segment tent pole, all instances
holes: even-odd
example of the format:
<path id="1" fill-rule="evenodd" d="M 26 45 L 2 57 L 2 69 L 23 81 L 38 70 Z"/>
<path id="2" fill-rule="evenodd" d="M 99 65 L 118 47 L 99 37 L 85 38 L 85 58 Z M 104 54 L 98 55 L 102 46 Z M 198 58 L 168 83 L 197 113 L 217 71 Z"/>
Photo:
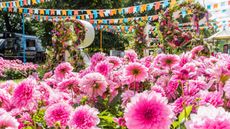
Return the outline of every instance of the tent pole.
<path id="1" fill-rule="evenodd" d="M 25 17 L 23 13 L 22 16 L 22 38 L 23 52 L 23 62 L 26 63 L 26 47 L 25 34 L 25 28 L 24 17 Z"/>

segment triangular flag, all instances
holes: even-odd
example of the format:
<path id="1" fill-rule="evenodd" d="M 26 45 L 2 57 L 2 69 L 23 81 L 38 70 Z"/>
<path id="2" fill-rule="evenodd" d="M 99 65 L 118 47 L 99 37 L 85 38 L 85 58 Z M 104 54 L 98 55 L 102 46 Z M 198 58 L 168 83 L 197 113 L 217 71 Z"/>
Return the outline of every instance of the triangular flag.
<path id="1" fill-rule="evenodd" d="M 62 15 L 66 16 L 67 15 L 66 10 L 62 10 Z"/>
<path id="2" fill-rule="evenodd" d="M 44 15 L 44 10 L 42 9 L 40 9 L 40 15 Z"/>
<path id="3" fill-rule="evenodd" d="M 160 2 L 156 2 L 155 5 L 155 10 L 161 9 L 160 8 L 161 3 Z"/>
<path id="4" fill-rule="evenodd" d="M 55 15 L 55 10 L 51 9 L 51 15 Z"/>

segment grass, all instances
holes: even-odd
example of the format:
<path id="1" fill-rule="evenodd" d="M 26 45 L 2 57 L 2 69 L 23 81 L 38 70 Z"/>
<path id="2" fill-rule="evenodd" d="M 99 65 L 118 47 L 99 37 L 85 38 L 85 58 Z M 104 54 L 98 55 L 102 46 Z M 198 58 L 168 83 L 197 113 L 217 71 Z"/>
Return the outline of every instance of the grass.
<path id="1" fill-rule="evenodd" d="M 12 81 L 15 81 L 13 82 L 19 83 L 24 79 L 16 79 Z M 5 82 L 9 80 L 0 80 L 0 84 Z"/>

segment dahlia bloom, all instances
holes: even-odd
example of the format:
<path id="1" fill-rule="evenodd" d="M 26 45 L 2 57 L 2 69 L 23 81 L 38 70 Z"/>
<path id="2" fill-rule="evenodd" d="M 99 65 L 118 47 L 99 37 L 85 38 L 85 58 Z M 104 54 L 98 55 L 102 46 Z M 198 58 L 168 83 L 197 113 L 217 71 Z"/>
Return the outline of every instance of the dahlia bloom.
<path id="1" fill-rule="evenodd" d="M 88 105 L 83 105 L 85 106 L 80 106 L 75 109 L 75 110 L 71 115 L 69 123 L 71 129 L 92 129 L 96 128 L 97 124 L 99 124 L 100 120 L 97 115 L 99 114 L 98 110 L 94 108 L 89 107 Z"/>
<path id="2" fill-rule="evenodd" d="M 163 55 L 165 56 L 161 56 L 160 61 L 162 66 L 166 66 L 171 68 L 173 66 L 179 62 L 179 60 L 177 56 L 175 55 Z"/>
<path id="3" fill-rule="evenodd" d="M 128 91 L 123 92 L 121 96 L 122 98 L 122 107 L 126 107 L 127 103 L 129 103 L 131 98 L 135 95 L 134 91 L 130 90 L 126 90 Z"/>
<path id="4" fill-rule="evenodd" d="M 11 95 L 9 93 L 2 89 L 0 89 L 0 107 L 8 111 L 9 110 L 11 109 Z"/>
<path id="5" fill-rule="evenodd" d="M 59 78 L 64 78 L 66 74 L 68 74 L 72 72 L 73 68 L 70 63 L 66 62 L 60 64 L 55 68 L 54 72 L 55 76 Z"/>
<path id="6" fill-rule="evenodd" d="M 191 120 L 187 121 L 186 122 L 185 124 L 187 129 L 230 129 L 230 113 L 225 111 L 222 107 L 216 108 L 214 106 L 210 106 L 206 107 L 202 106 L 198 108 L 197 114 L 191 114 Z"/>
<path id="7" fill-rule="evenodd" d="M 35 95 L 34 92 L 35 92 L 34 90 L 34 86 L 35 88 L 36 84 L 35 80 L 31 80 L 27 79 L 29 80 L 25 80 L 18 85 L 14 91 L 12 99 L 13 105 L 19 108 L 27 107 L 29 106 L 30 108 L 32 103 L 33 105 Z"/>
<path id="8" fill-rule="evenodd" d="M 105 92 L 107 87 L 107 83 L 104 76 L 99 73 L 95 73 L 97 72 L 94 73 L 90 73 L 84 76 L 81 81 L 80 84 L 80 90 L 86 94 L 92 97 L 102 96 L 104 92 Z"/>
<path id="9" fill-rule="evenodd" d="M 136 61 L 138 56 L 137 57 L 137 53 L 133 50 L 126 50 L 125 53 L 124 59 L 125 59 L 129 62 L 135 62 Z"/>
<path id="10" fill-rule="evenodd" d="M 3 113 L 1 110 L 0 119 L 0 128 L 3 129 L 18 129 L 19 125 L 18 121 L 8 113 L 7 112 Z"/>
<path id="11" fill-rule="evenodd" d="M 147 72 L 147 68 L 143 65 L 139 63 L 135 63 L 137 62 L 133 63 L 130 63 L 127 65 L 125 71 L 126 69 L 126 75 L 129 79 L 131 84 L 133 82 L 137 82 L 144 81 L 147 77 L 148 73 Z"/>
<path id="12" fill-rule="evenodd" d="M 223 92 L 219 92 L 215 91 L 215 92 L 202 91 L 200 92 L 201 98 L 200 104 L 210 104 L 216 107 L 223 106 L 224 102 L 222 98 L 223 94 Z"/>
<path id="13" fill-rule="evenodd" d="M 96 72 L 100 73 L 105 76 L 107 76 L 111 70 L 112 69 L 112 65 L 108 62 L 107 61 L 103 61 L 101 62 L 100 62 L 96 65 L 95 70 Z"/>
<path id="14" fill-rule="evenodd" d="M 64 103 L 56 103 L 58 104 L 54 104 L 48 107 L 45 113 L 45 116 L 44 117 L 49 128 L 50 127 L 54 127 L 58 125 L 63 128 L 64 127 L 66 127 L 68 123 L 72 109 L 73 108 L 69 105 Z"/>
<path id="15" fill-rule="evenodd" d="M 99 53 L 95 53 L 91 58 L 92 67 L 93 65 L 94 67 L 97 63 L 102 61 L 105 60 L 105 54 L 103 53 L 97 52 Z"/>
<path id="16" fill-rule="evenodd" d="M 6 81 L 6 82 L 0 84 L 0 87 L 1 89 L 5 89 L 8 93 L 12 94 L 13 93 L 15 88 L 17 85 L 18 84 L 13 81 L 11 79 L 10 81 Z"/>
<path id="17" fill-rule="evenodd" d="M 223 89 L 225 92 L 226 97 L 229 99 L 230 99 L 230 78 L 225 84 L 225 85 Z"/>
<path id="18" fill-rule="evenodd" d="M 129 102 L 125 110 L 124 117 L 126 121 L 126 124 L 129 129 L 169 129 L 170 127 L 172 114 L 171 109 L 169 105 L 167 105 L 167 98 L 163 97 L 159 94 L 154 92 L 148 93 L 149 92 L 145 92 L 137 94 L 132 98 L 130 104 Z"/>
<path id="19" fill-rule="evenodd" d="M 120 58 L 115 56 L 110 56 L 105 59 L 110 63 L 113 64 L 113 68 L 118 68 L 121 64 L 122 62 Z"/>
<path id="20" fill-rule="evenodd" d="M 191 50 L 192 56 L 193 59 L 198 53 L 204 49 L 205 48 L 201 45 L 195 47 Z"/>
<path id="21" fill-rule="evenodd" d="M 58 84 L 58 89 L 61 91 L 72 90 L 76 93 L 79 93 L 79 86 L 80 80 L 77 78 L 73 77 L 71 78 L 65 79 L 61 82 Z"/>

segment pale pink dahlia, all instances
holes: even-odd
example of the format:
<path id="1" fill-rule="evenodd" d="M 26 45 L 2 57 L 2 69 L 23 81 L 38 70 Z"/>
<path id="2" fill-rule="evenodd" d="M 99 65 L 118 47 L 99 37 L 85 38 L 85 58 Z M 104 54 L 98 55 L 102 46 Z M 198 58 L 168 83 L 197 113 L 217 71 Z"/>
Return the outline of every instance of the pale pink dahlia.
<path id="1" fill-rule="evenodd" d="M 84 76 L 81 81 L 80 84 L 80 90 L 86 94 L 92 97 L 102 96 L 104 92 L 105 92 L 107 87 L 107 83 L 104 76 L 99 73 L 95 73 L 97 72 L 94 73 L 90 73 Z"/>
<path id="2" fill-rule="evenodd" d="M 64 78 L 66 74 L 68 74 L 72 72 L 73 68 L 70 63 L 66 62 L 59 64 L 55 69 L 54 73 L 56 77 L 60 78 Z"/>
<path id="3" fill-rule="evenodd" d="M 96 128 L 97 124 L 99 124 L 100 120 L 97 115 L 99 114 L 98 110 L 94 108 L 89 107 L 88 105 L 83 105 L 85 106 L 80 106 L 75 109 L 75 110 L 71 115 L 69 124 L 71 129 L 92 129 Z"/>
<path id="4" fill-rule="evenodd" d="M 187 129 L 230 129 L 230 113 L 225 111 L 222 107 L 216 108 L 214 106 L 210 106 L 206 107 L 202 106 L 198 108 L 197 114 L 191 114 L 191 120 L 187 121 L 185 124 Z"/>
<path id="5" fill-rule="evenodd" d="M 72 111 L 72 107 L 70 105 L 63 103 L 56 103 L 58 104 L 54 104 L 48 107 L 45 113 L 45 116 L 44 117 L 48 126 L 50 127 L 54 127 L 58 125 L 61 127 L 66 127 L 68 123 L 67 122 L 69 121 L 71 112 Z"/>
<path id="6" fill-rule="evenodd" d="M 148 72 L 147 74 L 148 69 L 143 65 L 139 63 L 135 63 L 137 62 L 133 63 L 129 63 L 125 70 L 126 70 L 126 76 L 130 79 L 130 83 L 133 82 L 138 82 L 146 80 L 144 79 L 147 78 Z"/>
<path id="7" fill-rule="evenodd" d="M 11 95 L 9 93 L 2 89 L 0 89 L 0 107 L 8 111 L 9 110 L 11 109 Z"/>
<path id="8" fill-rule="evenodd" d="M 137 53 L 133 50 L 127 50 L 126 49 L 124 58 L 129 62 L 135 62 L 136 61 L 138 56 L 137 57 Z"/>
<path id="9" fill-rule="evenodd" d="M 19 124 L 17 120 L 8 113 L 6 111 L 5 113 L 1 113 L 0 118 L 0 128 L 3 129 L 18 129 Z"/>
<path id="10" fill-rule="evenodd" d="M 115 56 L 109 56 L 109 58 L 108 56 L 106 60 L 110 63 L 113 64 L 113 68 L 118 68 L 121 64 L 122 62 L 120 58 Z"/>
<path id="11" fill-rule="evenodd" d="M 17 107 L 17 108 L 28 107 L 26 106 L 31 106 L 32 103 L 33 105 L 34 99 L 34 95 L 35 97 L 34 91 L 35 93 L 34 88 L 36 85 L 36 81 L 31 79 L 31 80 L 29 79 L 27 80 L 25 80 L 18 85 L 14 91 L 12 99 L 13 105 Z"/>
<path id="12" fill-rule="evenodd" d="M 144 93 L 137 94 L 132 98 L 130 104 L 129 102 L 125 110 L 124 117 L 126 121 L 126 124 L 129 129 L 169 129 L 170 127 L 172 114 L 171 109 L 169 105 L 167 105 L 167 98 L 163 97 L 159 94 L 154 92 L 149 93 L 147 92 L 142 92 Z"/>
<path id="13" fill-rule="evenodd" d="M 175 55 L 165 55 L 161 57 L 160 60 L 162 66 L 172 67 L 173 66 L 178 63 L 179 63 L 179 60 L 177 56 Z"/>
<path id="14" fill-rule="evenodd" d="M 225 84 L 225 85 L 223 89 L 225 92 L 226 97 L 229 99 L 230 99 L 230 78 Z"/>
<path id="15" fill-rule="evenodd" d="M 78 78 L 72 77 L 71 78 L 65 79 L 61 82 L 58 84 L 58 88 L 60 91 L 64 91 L 69 90 L 74 91 L 77 95 L 79 92 L 79 86 L 80 80 Z"/>
<path id="16" fill-rule="evenodd" d="M 129 103 L 131 98 L 135 95 L 134 91 L 130 90 L 126 90 L 128 91 L 123 92 L 121 96 L 122 98 L 122 107 L 126 107 L 127 103 Z"/>

